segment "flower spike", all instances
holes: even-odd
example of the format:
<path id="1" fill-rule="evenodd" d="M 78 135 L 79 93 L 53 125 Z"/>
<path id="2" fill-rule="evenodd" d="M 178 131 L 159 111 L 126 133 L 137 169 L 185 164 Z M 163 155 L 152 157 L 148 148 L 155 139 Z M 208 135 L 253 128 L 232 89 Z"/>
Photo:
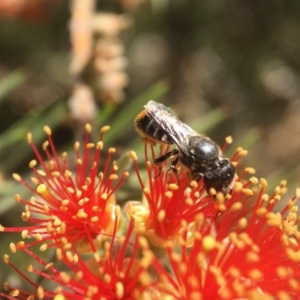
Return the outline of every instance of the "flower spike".
<path id="1" fill-rule="evenodd" d="M 90 142 L 91 125 L 87 124 L 83 148 L 81 151 L 79 142 L 74 143 L 74 149 L 76 157 L 76 168 L 75 172 L 70 171 L 69 161 L 66 152 L 59 156 L 53 143 L 51 129 L 47 126 L 43 127 L 48 139 L 43 145 L 43 151 L 47 157 L 47 161 L 43 159 L 42 155 L 33 142 L 31 134 L 27 134 L 27 140 L 37 158 L 28 164 L 36 176 L 31 178 L 31 185 L 17 174 L 13 174 L 14 179 L 20 182 L 30 190 L 34 195 L 30 200 L 26 200 L 17 195 L 15 197 L 17 202 L 25 204 L 25 210 L 22 215 L 23 221 L 28 222 L 29 226 L 16 228 L 1 228 L 6 232 L 22 232 L 23 238 L 27 236 L 35 237 L 36 240 L 28 244 L 28 246 L 48 241 L 49 246 L 53 246 L 54 238 L 63 238 L 74 245 L 82 245 L 84 240 L 89 243 L 101 234 L 110 234 L 114 226 L 115 220 L 115 212 L 119 211 L 116 206 L 114 194 L 128 173 L 124 172 L 119 178 L 117 162 L 111 162 L 115 148 L 109 148 L 105 159 L 103 140 L 104 135 L 109 129 L 108 125 L 100 130 L 100 140 L 95 144 Z M 104 160 L 104 167 L 101 172 L 101 166 Z"/>

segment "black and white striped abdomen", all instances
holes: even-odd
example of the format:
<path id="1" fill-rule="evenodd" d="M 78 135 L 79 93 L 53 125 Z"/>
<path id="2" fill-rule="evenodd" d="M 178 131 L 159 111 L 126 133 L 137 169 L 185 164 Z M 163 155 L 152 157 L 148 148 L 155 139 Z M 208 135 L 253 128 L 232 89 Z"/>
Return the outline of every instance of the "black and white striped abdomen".
<path id="1" fill-rule="evenodd" d="M 174 142 L 171 137 L 166 131 L 162 129 L 161 125 L 157 122 L 154 119 L 148 112 L 147 110 L 144 110 L 136 117 L 135 122 L 136 129 L 144 136 L 154 140 L 155 141 L 159 143 L 171 144 L 175 143 Z"/>

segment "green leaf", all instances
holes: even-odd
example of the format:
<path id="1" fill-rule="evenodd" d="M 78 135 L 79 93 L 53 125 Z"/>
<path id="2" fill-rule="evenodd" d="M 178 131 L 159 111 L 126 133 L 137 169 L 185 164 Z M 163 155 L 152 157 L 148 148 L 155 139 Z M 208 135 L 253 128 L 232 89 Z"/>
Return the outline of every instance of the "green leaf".
<path id="1" fill-rule="evenodd" d="M 6 95 L 7 95 L 17 87 L 24 82 L 26 78 L 25 73 L 21 70 L 18 69 L 11 72 L 5 77 L 0 81 L 0 102 L 4 99 Z"/>
<path id="2" fill-rule="evenodd" d="M 34 111 L 28 114 L 13 124 L 13 125 L 0 135 L 0 147 L 3 153 L 6 148 L 6 157 L 2 158 L 1 169 L 4 170 L 12 170 L 16 168 L 24 159 L 31 151 L 30 147 L 27 144 L 25 139 L 27 131 L 30 131 L 32 134 L 36 143 L 40 143 L 45 138 L 45 134 L 43 130 L 44 125 L 48 125 L 52 128 L 56 128 L 58 124 L 60 124 L 62 120 L 66 115 L 66 111 L 64 102 L 60 101 L 50 108 L 45 109 L 42 111 Z"/>

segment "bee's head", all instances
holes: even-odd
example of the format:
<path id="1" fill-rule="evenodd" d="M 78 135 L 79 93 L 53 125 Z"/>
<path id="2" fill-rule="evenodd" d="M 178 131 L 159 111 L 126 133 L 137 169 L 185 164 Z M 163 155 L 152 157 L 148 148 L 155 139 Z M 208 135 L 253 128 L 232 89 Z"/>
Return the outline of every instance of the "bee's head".
<path id="1" fill-rule="evenodd" d="M 233 181 L 235 173 L 235 169 L 230 160 L 225 158 L 220 158 L 222 159 L 219 159 L 218 167 L 215 168 L 205 173 L 203 177 L 205 189 L 209 193 L 210 189 L 213 188 L 218 192 L 223 192 L 225 195 Z"/>

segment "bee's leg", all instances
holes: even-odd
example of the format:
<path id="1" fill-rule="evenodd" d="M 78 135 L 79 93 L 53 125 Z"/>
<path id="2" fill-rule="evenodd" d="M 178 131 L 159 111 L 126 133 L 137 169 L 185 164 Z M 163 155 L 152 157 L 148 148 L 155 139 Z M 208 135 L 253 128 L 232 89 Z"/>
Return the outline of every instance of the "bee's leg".
<path id="1" fill-rule="evenodd" d="M 233 191 L 233 188 L 231 187 L 229 187 L 226 192 L 225 194 L 227 194 L 231 195 Z"/>
<path id="2" fill-rule="evenodd" d="M 174 155 L 178 155 L 179 154 L 179 150 L 178 149 L 174 149 L 170 151 L 155 159 L 154 162 L 155 165 L 159 165 L 163 162 L 170 157 Z"/>
<path id="3" fill-rule="evenodd" d="M 162 169 L 161 165 L 159 165 L 158 168 L 159 171 L 158 172 L 154 177 L 154 179 L 158 178 L 161 173 Z"/>
<path id="4" fill-rule="evenodd" d="M 179 157 L 176 157 L 176 159 L 172 161 L 171 165 L 170 167 L 177 180 L 178 185 L 179 183 L 179 176 L 178 171 L 176 167 L 177 164 L 179 160 Z"/>
<path id="5" fill-rule="evenodd" d="M 191 177 L 191 181 L 194 180 L 197 182 L 198 182 L 203 178 L 203 174 L 198 172 L 192 172 L 190 173 Z"/>
<path id="6" fill-rule="evenodd" d="M 162 171 L 161 165 L 165 160 L 174 155 L 178 155 L 179 153 L 178 149 L 174 149 L 170 151 L 157 158 L 154 160 L 154 164 L 159 167 L 159 171 L 157 175 L 154 177 L 157 178 L 161 173 L 161 169 Z M 171 167 L 174 173 L 175 173 L 172 166 L 174 162 L 173 161 Z M 176 162 L 175 166 L 177 164 L 178 160 L 176 157 Z M 175 167 L 174 168 L 175 170 Z M 177 173 L 177 170 L 176 171 Z"/>

